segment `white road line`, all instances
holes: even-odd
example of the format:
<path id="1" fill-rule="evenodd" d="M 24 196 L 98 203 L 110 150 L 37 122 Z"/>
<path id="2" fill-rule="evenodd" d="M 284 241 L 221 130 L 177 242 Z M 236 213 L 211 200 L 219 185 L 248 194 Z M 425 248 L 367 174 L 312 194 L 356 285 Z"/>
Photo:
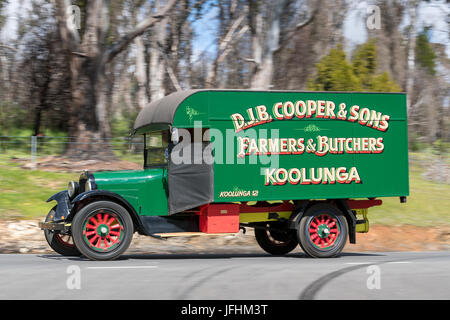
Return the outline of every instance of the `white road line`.
<path id="1" fill-rule="evenodd" d="M 381 264 L 387 263 L 385 264 L 408 264 L 413 262 L 407 261 L 398 261 L 384 262 L 380 261 L 382 262 L 349 262 L 344 264 L 349 265 L 364 265 Z"/>
<path id="2" fill-rule="evenodd" d="M 158 266 L 109 266 L 107 267 L 87 267 L 87 269 L 145 269 L 154 268 L 158 268 Z"/>

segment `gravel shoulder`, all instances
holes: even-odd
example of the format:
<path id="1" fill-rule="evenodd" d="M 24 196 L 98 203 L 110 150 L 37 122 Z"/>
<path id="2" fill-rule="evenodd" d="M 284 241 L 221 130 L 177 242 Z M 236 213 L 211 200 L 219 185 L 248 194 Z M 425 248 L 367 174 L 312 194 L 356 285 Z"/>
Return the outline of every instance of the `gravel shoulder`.
<path id="1" fill-rule="evenodd" d="M 427 251 L 450 250 L 450 225 L 445 225 L 431 228 L 408 225 L 394 226 L 372 225 L 368 234 L 357 234 L 357 244 L 348 244 L 343 251 L 352 252 L 383 251 Z M 224 253 L 228 252 L 253 253 L 263 253 L 255 240 L 252 229 L 248 229 L 246 234 L 239 233 L 235 236 L 215 236 L 179 237 L 162 240 L 136 234 L 127 253 L 139 253 L 143 254 L 160 253 Z M 54 253 L 47 244 L 42 231 L 38 227 L 39 219 L 33 220 L 0 220 L 0 253 Z"/>

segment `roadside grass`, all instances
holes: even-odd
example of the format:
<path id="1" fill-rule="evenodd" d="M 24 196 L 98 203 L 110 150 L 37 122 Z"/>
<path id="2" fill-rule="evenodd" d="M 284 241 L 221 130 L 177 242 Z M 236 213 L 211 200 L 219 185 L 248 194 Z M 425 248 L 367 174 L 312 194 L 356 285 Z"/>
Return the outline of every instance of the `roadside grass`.
<path id="1" fill-rule="evenodd" d="M 46 203 L 45 200 L 55 193 L 66 188 L 68 181 L 79 179 L 79 173 L 60 173 L 23 169 L 19 165 L 11 160 L 12 154 L 0 154 L 0 219 L 28 219 L 44 217 L 55 203 Z M 369 219 L 372 224 L 399 225 L 409 224 L 419 226 L 437 226 L 450 224 L 450 185 L 428 181 L 421 176 L 424 170 L 421 164 L 423 159 L 429 159 L 421 154 L 413 154 L 415 160 L 410 167 L 410 195 L 407 199 L 407 203 L 401 204 L 398 198 L 382 198 L 384 205 L 369 209 Z M 30 155 L 15 152 L 14 156 L 18 158 L 26 158 Z M 137 156 L 126 157 L 126 160 L 139 161 Z"/>
<path id="2" fill-rule="evenodd" d="M 450 225 L 450 184 L 437 183 L 421 178 L 424 171 L 417 163 L 410 166 L 410 195 L 407 199 L 407 203 L 400 203 L 399 198 L 380 198 L 384 201 L 381 206 L 370 208 L 368 216 L 370 223 L 386 225 L 398 225 L 409 224 L 419 226 L 429 226 Z"/>
<path id="3" fill-rule="evenodd" d="M 0 219 L 28 219 L 45 216 L 56 203 L 46 203 L 45 201 L 53 194 L 66 188 L 69 180 L 78 180 L 79 174 L 73 173 L 60 173 L 48 172 L 37 170 L 22 169 L 18 164 L 11 161 L 11 156 L 7 154 L 0 155 Z M 26 157 L 26 155 L 16 155 L 16 157 Z"/>
<path id="4" fill-rule="evenodd" d="M 143 154 L 139 153 L 139 154 L 124 151 L 120 151 L 114 150 L 114 155 L 121 160 L 122 160 L 139 164 L 140 165 L 142 165 L 144 161 L 144 157 Z"/>

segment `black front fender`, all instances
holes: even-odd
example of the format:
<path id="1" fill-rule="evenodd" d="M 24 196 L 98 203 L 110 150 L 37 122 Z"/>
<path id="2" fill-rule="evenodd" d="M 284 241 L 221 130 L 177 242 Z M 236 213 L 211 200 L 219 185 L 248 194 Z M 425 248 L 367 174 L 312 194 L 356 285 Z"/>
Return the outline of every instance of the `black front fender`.
<path id="1" fill-rule="evenodd" d="M 138 214 L 130 203 L 125 199 L 121 196 L 113 192 L 104 190 L 94 190 L 90 191 L 84 192 L 76 196 L 71 202 L 71 214 L 69 220 L 75 215 L 77 208 L 77 204 L 85 200 L 92 201 L 99 199 L 108 199 L 113 201 L 121 205 L 129 212 L 132 219 L 135 225 L 139 231 L 145 230 L 144 226 Z"/>
<path id="2" fill-rule="evenodd" d="M 69 215 L 72 208 L 68 194 L 68 190 L 64 190 L 57 193 L 50 197 L 46 202 L 57 201 L 57 204 L 55 212 L 54 221 L 62 220 L 66 220 Z"/>

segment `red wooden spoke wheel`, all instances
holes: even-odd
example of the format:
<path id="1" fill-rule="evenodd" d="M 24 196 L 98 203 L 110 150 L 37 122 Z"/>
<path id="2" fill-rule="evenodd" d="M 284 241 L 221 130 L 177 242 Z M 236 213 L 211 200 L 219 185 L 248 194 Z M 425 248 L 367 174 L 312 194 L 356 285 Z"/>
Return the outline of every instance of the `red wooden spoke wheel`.
<path id="1" fill-rule="evenodd" d="M 54 237 L 61 245 L 64 245 L 68 247 L 75 247 L 72 237 L 69 235 L 57 233 L 56 234 L 55 232 Z"/>
<path id="2" fill-rule="evenodd" d="M 123 224 L 115 213 L 109 212 L 104 210 L 100 210 L 93 213 L 93 215 L 86 219 L 83 229 L 84 240 L 91 248 L 98 251 L 107 251 L 116 247 L 121 241 L 123 237 Z"/>
<path id="3" fill-rule="evenodd" d="M 75 244 L 82 254 L 86 257 L 92 260 L 110 260 L 118 258 L 130 245 L 134 231 L 134 225 L 131 217 L 127 210 L 117 203 L 105 200 L 90 203 L 80 209 L 74 216 L 72 223 L 72 233 Z"/>
<path id="4" fill-rule="evenodd" d="M 322 214 L 317 216 L 310 220 L 309 225 L 309 237 L 312 244 L 318 248 L 323 249 L 329 248 L 333 246 L 340 233 L 339 225 L 338 220 L 327 214 Z"/>
<path id="5" fill-rule="evenodd" d="M 298 239 L 301 247 L 308 256 L 320 258 L 334 257 L 340 254 L 346 243 L 348 234 L 348 224 L 343 212 L 333 205 L 329 203 L 317 203 L 308 208 L 300 221 L 297 231 Z"/>

